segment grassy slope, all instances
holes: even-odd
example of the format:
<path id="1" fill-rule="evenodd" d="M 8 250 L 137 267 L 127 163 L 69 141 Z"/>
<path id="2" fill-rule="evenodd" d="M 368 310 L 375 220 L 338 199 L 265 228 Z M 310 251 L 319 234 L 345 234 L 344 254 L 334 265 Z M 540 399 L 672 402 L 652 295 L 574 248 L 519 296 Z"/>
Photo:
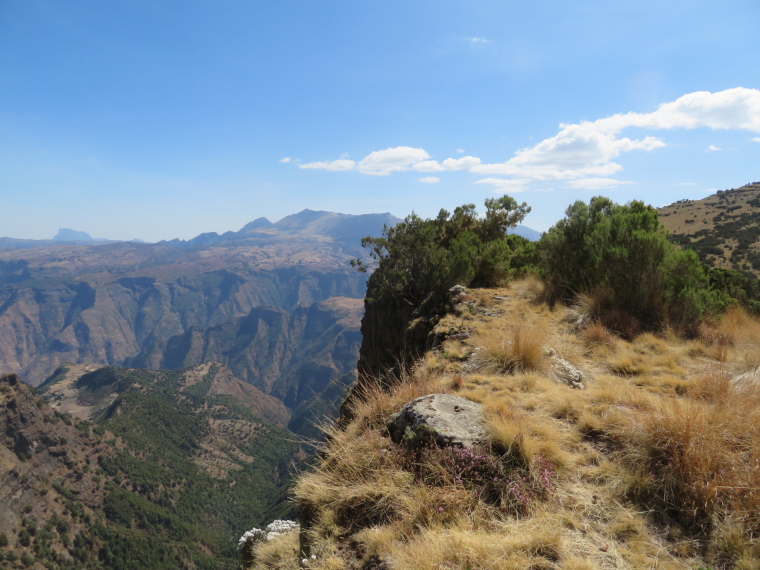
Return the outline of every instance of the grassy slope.
<path id="1" fill-rule="evenodd" d="M 713 266 L 728 269 L 742 270 L 760 278 L 760 183 L 755 183 L 718 193 L 697 201 L 683 200 L 659 209 L 660 220 L 677 243 L 686 244 L 696 250 L 702 260 Z"/>
<path id="2" fill-rule="evenodd" d="M 539 284 L 521 281 L 503 290 L 471 290 L 471 306 L 460 315 L 447 315 L 437 329 L 457 333 L 431 354 L 389 394 L 375 391 L 355 406 L 356 418 L 345 430 L 335 430 L 316 469 L 298 480 L 296 495 L 311 526 L 307 533 L 315 559 L 309 568 L 689 568 L 760 568 L 760 390 L 760 324 L 739 312 L 728 313 L 721 323 L 703 327 L 700 338 L 690 340 L 646 334 L 626 343 L 593 323 L 577 329 L 579 309 L 550 308 L 534 301 Z M 465 467 L 440 454 L 412 454 L 390 443 L 384 428 L 387 418 L 409 399 L 432 392 L 451 392 L 482 403 L 491 436 L 491 453 L 475 457 L 476 469 L 457 482 Z M 259 551 L 258 568 L 297 568 L 297 537 L 294 533 L 265 544 Z M 557 382 L 544 349 L 549 347 L 585 373 L 585 391 Z M 754 372 L 755 382 L 731 382 L 732 377 Z"/>

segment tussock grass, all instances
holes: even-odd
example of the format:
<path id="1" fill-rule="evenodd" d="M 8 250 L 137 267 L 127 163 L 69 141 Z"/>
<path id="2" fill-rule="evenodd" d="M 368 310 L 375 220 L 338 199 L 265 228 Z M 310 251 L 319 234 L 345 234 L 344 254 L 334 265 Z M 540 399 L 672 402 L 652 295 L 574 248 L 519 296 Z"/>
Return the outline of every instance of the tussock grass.
<path id="1" fill-rule="evenodd" d="M 559 533 L 540 519 L 536 518 L 521 524 L 503 525 L 500 532 L 472 530 L 468 528 L 452 528 L 442 532 L 425 530 L 408 542 L 399 544 L 396 550 L 389 556 L 394 567 L 407 569 L 422 568 L 448 568 L 497 569 L 554 568 L 562 556 L 562 547 Z"/>
<path id="2" fill-rule="evenodd" d="M 480 332 L 477 337 L 476 342 L 479 348 L 476 358 L 484 368 L 489 368 L 501 373 L 510 373 L 542 370 L 546 367 L 545 347 L 547 336 L 546 326 L 541 323 L 521 320 L 511 324 L 506 330 L 493 328 Z"/>
<path id="3" fill-rule="evenodd" d="M 608 347 L 612 347 L 615 345 L 616 337 L 602 324 L 600 320 L 594 320 L 582 328 L 579 333 L 579 336 L 588 349 L 595 348 L 601 346 Z"/>
<path id="4" fill-rule="evenodd" d="M 568 325 L 566 309 L 552 311 L 535 302 L 535 288 L 528 280 L 505 289 L 470 292 L 483 311 L 446 318 L 441 327 L 463 331 L 385 389 L 369 382 L 351 404 L 353 420 L 341 429 L 331 425 L 317 466 L 300 478 L 295 491 L 310 552 L 317 556 L 309 568 L 439 568 L 561 568 L 565 569 L 680 568 L 760 568 L 760 383 L 751 376 L 760 364 L 760 322 L 735 308 L 720 320 L 703 326 L 698 337 L 687 340 L 668 330 L 657 334 L 628 331 L 628 339 L 591 317 L 579 327 Z M 390 416 L 409 400 L 431 393 L 449 391 L 482 404 L 492 450 L 477 452 L 476 466 L 463 477 L 460 457 L 449 452 L 409 452 L 389 442 L 385 426 Z M 587 373 L 586 390 L 576 390 L 553 380 L 547 346 Z M 266 568 L 292 568 L 280 558 L 292 555 L 293 544 L 270 547 Z"/>
<path id="5" fill-rule="evenodd" d="M 253 570 L 296 570 L 300 567 L 299 562 L 299 539 L 298 532 L 289 532 L 273 539 L 269 541 L 265 541 L 256 547 L 256 559 L 254 565 L 252 566 Z"/>
<path id="6" fill-rule="evenodd" d="M 627 444 L 627 458 L 640 473 L 645 473 L 649 481 L 635 492 L 640 500 L 655 500 L 673 517 L 693 531 L 709 533 L 717 522 L 729 516 L 741 519 L 746 536 L 751 536 L 760 531 L 760 398 L 757 392 L 740 391 L 723 376 L 705 376 L 694 392 L 698 399 L 676 400 L 663 403 L 659 408 L 638 416 L 639 430 L 630 425 L 621 433 Z"/>

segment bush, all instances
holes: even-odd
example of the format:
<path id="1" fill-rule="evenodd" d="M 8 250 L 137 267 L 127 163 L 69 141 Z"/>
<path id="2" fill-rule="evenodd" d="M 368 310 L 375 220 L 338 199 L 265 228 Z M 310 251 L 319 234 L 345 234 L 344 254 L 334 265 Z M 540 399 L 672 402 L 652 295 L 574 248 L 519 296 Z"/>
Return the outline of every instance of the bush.
<path id="1" fill-rule="evenodd" d="M 374 271 L 368 282 L 363 323 L 373 322 L 371 326 L 362 326 L 363 340 L 360 368 L 361 373 L 379 373 L 399 363 L 406 364 L 420 351 L 425 349 L 424 340 L 436 318 L 446 310 L 450 288 L 455 285 L 496 286 L 508 279 L 517 271 L 526 269 L 535 263 L 534 244 L 519 236 L 507 234 L 507 230 L 519 223 L 530 210 L 526 203 L 519 204 L 509 196 L 485 200 L 486 212 L 484 217 L 479 217 L 473 204 L 457 207 L 452 214 L 442 209 L 435 219 L 423 219 L 413 213 L 394 227 L 385 227 L 381 237 L 367 237 L 362 240 L 375 264 Z M 370 346 L 375 346 L 381 362 L 366 363 Z M 407 327 L 414 320 L 419 320 L 416 331 L 404 338 Z M 351 264 L 363 272 L 369 268 L 365 262 L 357 260 Z M 393 338 L 375 338 L 379 332 L 393 330 Z"/>
<path id="2" fill-rule="evenodd" d="M 457 207 L 452 214 L 442 209 L 435 219 L 423 219 L 413 213 L 394 227 L 385 227 L 381 238 L 367 237 L 362 240 L 362 246 L 371 248 L 370 256 L 377 261 L 377 268 L 369 282 L 367 296 L 373 298 L 390 295 L 399 296 L 412 305 L 418 306 L 432 295 L 436 301 L 443 300 L 449 288 L 454 284 L 492 286 L 509 277 L 511 270 L 510 259 L 520 253 L 522 263 L 527 264 L 532 260 L 530 242 L 518 236 L 507 236 L 507 230 L 518 224 L 531 209 L 525 203 L 518 205 L 514 199 L 506 195 L 498 199 L 487 199 L 485 203 L 487 210 L 483 218 L 479 217 L 473 204 Z M 361 270 L 367 269 L 362 261 L 352 263 Z"/>
<path id="3" fill-rule="evenodd" d="M 600 321 L 606 327 L 625 336 L 666 326 L 692 333 L 705 313 L 721 307 L 721 297 L 710 290 L 705 270 L 693 251 L 680 249 L 668 242 L 666 231 L 659 221 L 656 209 L 637 201 L 621 206 L 604 197 L 594 197 L 588 205 L 578 200 L 566 210 L 566 217 L 545 233 L 537 246 L 549 301 L 570 301 L 582 295 L 591 300 L 587 319 Z"/>

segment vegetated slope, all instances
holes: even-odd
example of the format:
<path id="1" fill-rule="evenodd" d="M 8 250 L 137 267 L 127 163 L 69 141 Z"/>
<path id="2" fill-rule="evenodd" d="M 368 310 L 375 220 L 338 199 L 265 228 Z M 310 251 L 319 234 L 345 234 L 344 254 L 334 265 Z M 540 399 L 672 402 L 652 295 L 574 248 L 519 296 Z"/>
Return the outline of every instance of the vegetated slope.
<path id="1" fill-rule="evenodd" d="M 359 326 L 363 305 L 361 300 L 342 297 L 334 297 L 308 306 L 298 307 L 290 312 L 274 306 L 255 307 L 249 314 L 209 328 L 190 327 L 185 333 L 148 344 L 137 356 L 127 361 L 128 366 L 156 369 L 178 369 L 212 360 L 228 365 L 236 376 L 280 400 L 294 412 L 292 429 L 304 435 L 317 435 L 312 425 L 323 417 L 334 417 L 346 387 L 353 382 L 361 339 Z"/>
<path id="2" fill-rule="evenodd" d="M 4 508 L 0 514 L 0 543 L 7 543 L 0 553 L 9 560 L 27 556 L 52 563 L 51 567 L 170 568 L 194 566 L 200 568 L 236 568 L 235 540 L 248 526 L 288 514 L 289 505 L 283 503 L 292 465 L 302 457 L 290 433 L 257 416 L 253 408 L 282 425 L 288 413 L 279 401 L 234 378 L 226 367 L 212 363 L 184 371 L 154 372 L 104 367 L 78 375 L 62 368 L 42 389 L 58 408 L 74 407 L 93 421 L 85 421 L 52 408 L 12 376 L 0 385 L 0 411 L 5 429 L 0 474 Z"/>
<path id="3" fill-rule="evenodd" d="M 69 416 L 55 413 L 39 396 L 13 376 L 3 376 L 0 380 L 0 421 L 4 428 L 0 436 L 0 539 L 0 560 L 5 568 L 30 566 L 32 560 L 52 562 L 54 567 L 85 567 L 89 560 L 97 560 L 96 536 L 103 530 L 102 510 L 108 479 L 97 473 L 98 459 L 115 453 L 105 443 L 90 436 L 85 429 L 76 429 Z"/>
<path id="4" fill-rule="evenodd" d="M 367 277 L 352 270 L 348 261 L 362 255 L 356 232 L 380 234 L 383 224 L 392 224 L 395 219 L 390 214 L 359 216 L 306 211 L 272 224 L 253 223 L 240 231 L 223 234 L 204 234 L 187 242 L 177 240 L 156 244 L 59 245 L 25 249 L 0 249 L 0 348 L 0 370 L 19 374 L 27 384 L 38 385 L 63 363 L 93 363 L 119 365 L 139 354 L 145 346 L 186 333 L 191 327 L 206 329 L 246 315 L 257 306 L 273 306 L 289 311 L 334 297 L 363 298 Z"/>
<path id="5" fill-rule="evenodd" d="M 715 267 L 738 270 L 760 277 L 760 181 L 735 189 L 722 191 L 701 200 L 683 200 L 659 209 L 660 220 L 667 229 L 676 243 L 687 245 L 696 251 L 702 260 Z"/>
<path id="6" fill-rule="evenodd" d="M 578 309 L 556 305 L 553 310 L 539 301 L 542 284 L 532 280 L 512 283 L 508 288 L 471 290 L 454 312 L 437 323 L 436 334 L 448 338 L 387 390 L 371 384 L 351 403 L 353 420 L 332 433 L 315 471 L 300 478 L 296 492 L 302 511 L 303 537 L 315 558 L 309 568 L 576 568 L 757 568 L 760 563 L 758 487 L 760 479 L 760 323 L 735 308 L 716 323 L 703 325 L 698 337 L 687 341 L 668 333 L 645 332 L 627 341 L 577 314 Z M 483 405 L 490 447 L 469 453 L 408 449 L 390 441 L 385 424 L 405 402 L 433 392 L 455 393 Z M 294 533 L 261 545 L 256 568 L 298 568 L 298 537 Z M 557 356 L 583 373 L 584 389 L 576 389 L 560 380 Z"/>
<path id="7" fill-rule="evenodd" d="M 0 421 L 4 427 L 0 451 L 0 564 L 5 568 L 37 567 L 35 563 L 54 568 L 235 568 L 237 559 L 233 537 L 253 519 L 275 517 L 287 467 L 296 451 L 283 432 L 256 417 L 229 396 L 213 396 L 214 384 L 228 384 L 210 371 L 197 370 L 169 377 L 105 368 L 83 377 L 73 384 L 85 400 L 93 400 L 98 391 L 122 393 L 94 424 L 55 410 L 13 375 L 0 379 Z M 179 406 L 168 385 L 172 380 L 183 384 Z"/>

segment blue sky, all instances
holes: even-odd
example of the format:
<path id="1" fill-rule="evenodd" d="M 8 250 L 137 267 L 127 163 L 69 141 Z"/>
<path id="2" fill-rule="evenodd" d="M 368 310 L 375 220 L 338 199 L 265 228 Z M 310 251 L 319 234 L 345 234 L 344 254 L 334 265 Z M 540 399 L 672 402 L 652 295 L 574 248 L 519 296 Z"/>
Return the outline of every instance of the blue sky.
<path id="1" fill-rule="evenodd" d="M 389 211 L 401 218 L 412 211 L 424 216 L 507 193 L 533 207 L 524 224 L 542 231 L 553 225 L 571 202 L 602 193 L 621 203 L 638 198 L 657 206 L 760 180 L 760 3 L 754 1 L 492 1 L 404 0 L 365 1 L 101 0 L 0 0 L 0 197 L 4 214 L 0 235 L 21 238 L 51 238 L 61 226 L 85 231 L 96 237 L 153 241 L 237 229 L 261 215 L 275 220 L 306 208 L 357 214 Z"/>

